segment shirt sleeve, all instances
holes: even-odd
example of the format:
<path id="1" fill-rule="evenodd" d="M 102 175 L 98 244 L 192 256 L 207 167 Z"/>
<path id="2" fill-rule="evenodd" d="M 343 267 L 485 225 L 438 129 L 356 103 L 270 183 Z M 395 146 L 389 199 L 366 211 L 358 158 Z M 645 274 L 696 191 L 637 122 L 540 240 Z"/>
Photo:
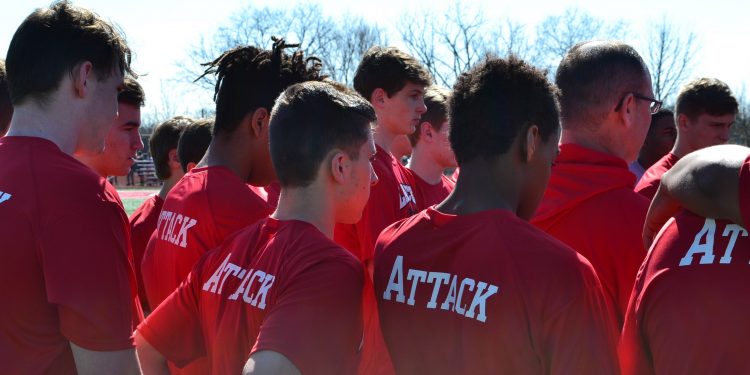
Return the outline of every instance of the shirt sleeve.
<path id="1" fill-rule="evenodd" d="M 201 288 L 200 277 L 201 271 L 208 257 L 204 255 L 180 286 L 161 303 L 154 311 L 138 328 L 139 333 L 157 350 L 166 358 L 179 367 L 183 367 L 195 359 L 205 356 L 206 352 L 198 308 L 198 299 Z"/>
<path id="2" fill-rule="evenodd" d="M 362 266 L 354 258 L 319 262 L 304 270 L 284 286 L 275 305 L 262 324 L 256 343 L 250 354 L 258 351 L 269 350 L 283 354 L 304 374 L 326 374 L 354 372 L 357 362 L 357 351 L 362 339 L 361 297 L 364 277 Z"/>
<path id="3" fill-rule="evenodd" d="M 550 362 L 545 365 L 549 370 L 548 374 L 618 374 L 618 365 L 616 352 L 617 338 L 616 326 L 611 317 L 610 307 L 603 296 L 601 285 L 593 269 L 587 262 L 581 261 L 579 269 L 580 281 L 579 286 L 567 286 L 579 289 L 577 295 L 561 309 L 555 312 L 542 324 L 543 350 L 547 353 L 543 356 Z"/>
<path id="4" fill-rule="evenodd" d="M 119 205 L 98 200 L 95 207 L 89 206 L 44 225 L 38 244 L 48 301 L 57 306 L 61 333 L 69 340 L 84 349 L 100 351 L 111 351 L 133 348 L 132 332 L 140 317 L 135 315 L 135 282 L 132 268 L 128 256 L 129 250 L 124 220 L 118 211 Z"/>
<path id="5" fill-rule="evenodd" d="M 746 226 L 750 226 L 750 157 L 748 157 L 743 164 L 740 170 L 739 179 L 739 197 L 740 213 Z"/>

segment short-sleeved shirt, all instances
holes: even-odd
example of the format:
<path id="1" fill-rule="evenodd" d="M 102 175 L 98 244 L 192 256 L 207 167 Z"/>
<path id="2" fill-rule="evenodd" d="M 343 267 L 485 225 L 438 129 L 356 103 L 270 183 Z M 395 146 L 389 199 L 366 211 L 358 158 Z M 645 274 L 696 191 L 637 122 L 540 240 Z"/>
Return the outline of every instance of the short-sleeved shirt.
<path id="1" fill-rule="evenodd" d="M 658 190 L 662 176 L 674 166 L 680 158 L 673 153 L 669 152 L 647 170 L 637 184 L 634 190 L 650 200 L 652 200 Z"/>
<path id="2" fill-rule="evenodd" d="M 418 200 L 413 172 L 404 167 L 396 158 L 376 144 L 376 154 L 372 163 L 373 168 L 379 180 L 377 184 L 371 187 L 369 200 L 363 211 L 361 220 L 355 224 L 336 224 L 334 237 L 336 242 L 351 252 L 366 266 L 372 259 L 376 239 L 382 230 L 396 221 L 410 216 L 417 212 L 423 204 Z M 372 294 L 372 284 L 368 279 L 363 294 L 363 301 L 365 336 L 362 358 L 359 373 L 380 375 L 393 373 L 390 362 L 379 328 L 375 300 Z"/>
<path id="3" fill-rule="evenodd" d="M 597 277 L 589 262 L 567 246 L 505 210 L 490 210 L 467 215 L 449 215 L 430 208 L 416 215 L 386 228 L 378 240 L 375 257 L 375 293 L 379 307 L 381 327 L 397 374 L 615 374 L 617 370 L 615 329 Z"/>
<path id="4" fill-rule="evenodd" d="M 750 155 L 744 162 L 741 168 L 739 178 L 739 197 L 740 211 L 743 220 L 746 226 L 750 224 Z"/>
<path id="5" fill-rule="evenodd" d="M 633 191 L 634 176 L 628 169 L 627 163 L 620 158 L 573 144 L 562 144 L 560 148 L 560 153 L 553 168 L 549 183 L 532 223 L 569 246 L 588 259 L 596 271 L 605 291 L 605 295 L 614 307 L 615 319 L 621 326 L 634 280 L 646 253 L 641 238 L 649 201 Z"/>
<path id="6" fill-rule="evenodd" d="M 131 239 L 135 269 L 138 282 L 138 288 L 139 298 L 143 304 L 147 306 L 147 296 L 143 284 L 143 280 L 141 270 L 141 265 L 144 253 L 149 240 L 156 228 L 158 220 L 164 201 L 158 194 L 154 194 L 145 200 L 133 213 L 129 218 L 131 233 Z"/>
<path id="7" fill-rule="evenodd" d="M 255 352 L 269 350 L 280 353 L 290 360 L 303 374 L 350 374 L 356 369 L 362 336 L 361 299 L 364 271 L 359 261 L 309 223 L 293 220 L 283 221 L 267 218 L 230 236 L 222 246 L 205 254 L 179 289 L 160 305 L 138 329 L 145 339 L 169 360 L 180 366 L 206 354 L 210 358 L 212 374 L 240 373 L 249 356 Z"/>
<path id="8" fill-rule="evenodd" d="M 0 374 L 76 373 L 69 342 L 88 350 L 111 351 L 133 348 L 131 334 L 142 318 L 129 243 L 128 221 L 118 197 L 106 180 L 47 140 L 39 138 L 10 136 L 0 139 L 0 256 L 0 299 L 4 302 L 0 312 Z"/>
<path id="9" fill-rule="evenodd" d="M 669 220 L 657 236 L 636 280 L 627 313 L 620 346 L 620 352 L 623 374 L 750 374 L 750 362 L 747 358 L 747 345 L 750 332 L 750 298 L 750 238 L 746 229 L 727 221 L 704 218 L 684 211 Z"/>
<path id="10" fill-rule="evenodd" d="M 260 189 L 249 186 L 228 168 L 220 166 L 193 168 L 169 192 L 158 219 L 157 226 L 149 242 L 143 261 L 142 268 L 144 283 L 150 306 L 154 308 L 178 287 L 203 253 L 221 244 L 228 235 L 269 215 L 272 210 L 265 200 L 258 195 Z"/>
<path id="11" fill-rule="evenodd" d="M 421 209 L 425 209 L 441 202 L 452 192 L 455 186 L 455 182 L 446 176 L 441 174 L 441 181 L 436 184 L 430 184 L 412 171 L 414 179 L 416 183 L 417 201 L 420 202 Z"/>

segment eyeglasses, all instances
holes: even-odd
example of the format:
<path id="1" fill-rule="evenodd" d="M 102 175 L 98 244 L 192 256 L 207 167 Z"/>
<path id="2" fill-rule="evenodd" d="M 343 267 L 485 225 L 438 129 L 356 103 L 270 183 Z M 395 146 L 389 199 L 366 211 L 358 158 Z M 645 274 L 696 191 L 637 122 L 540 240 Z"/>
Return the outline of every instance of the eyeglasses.
<path id="1" fill-rule="evenodd" d="M 622 106 L 627 95 L 633 95 L 637 99 L 645 100 L 651 102 L 650 107 L 651 114 L 656 114 L 660 109 L 663 103 L 663 102 L 650 97 L 644 96 L 634 92 L 630 92 L 625 94 L 618 104 L 615 109 L 616 112 L 620 110 Z"/>

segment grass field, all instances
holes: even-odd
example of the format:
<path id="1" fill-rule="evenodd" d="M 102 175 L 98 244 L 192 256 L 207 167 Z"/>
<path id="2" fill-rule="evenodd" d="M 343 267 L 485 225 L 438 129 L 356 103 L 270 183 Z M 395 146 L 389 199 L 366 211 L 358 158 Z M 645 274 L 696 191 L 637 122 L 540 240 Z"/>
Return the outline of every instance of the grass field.
<path id="1" fill-rule="evenodd" d="M 129 217 L 142 203 L 146 199 L 151 195 L 157 193 L 158 189 L 153 188 L 149 189 L 145 188 L 118 188 L 118 192 L 123 203 L 126 212 Z"/>

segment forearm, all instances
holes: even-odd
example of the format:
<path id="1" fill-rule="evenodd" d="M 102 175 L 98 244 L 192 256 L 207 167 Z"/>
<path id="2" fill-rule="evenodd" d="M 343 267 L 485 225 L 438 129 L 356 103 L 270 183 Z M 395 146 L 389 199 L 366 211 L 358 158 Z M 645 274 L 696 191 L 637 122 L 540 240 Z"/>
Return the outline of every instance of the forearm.
<path id="1" fill-rule="evenodd" d="M 140 374 L 138 363 L 134 350 L 130 349 L 115 351 L 94 351 L 83 348 L 71 342 L 69 343 L 72 351 L 78 374 L 136 374 Z"/>
<path id="2" fill-rule="evenodd" d="M 142 373 L 145 375 L 169 375 L 170 373 L 166 358 L 136 331 L 135 339 L 136 343 L 136 350 Z"/>

